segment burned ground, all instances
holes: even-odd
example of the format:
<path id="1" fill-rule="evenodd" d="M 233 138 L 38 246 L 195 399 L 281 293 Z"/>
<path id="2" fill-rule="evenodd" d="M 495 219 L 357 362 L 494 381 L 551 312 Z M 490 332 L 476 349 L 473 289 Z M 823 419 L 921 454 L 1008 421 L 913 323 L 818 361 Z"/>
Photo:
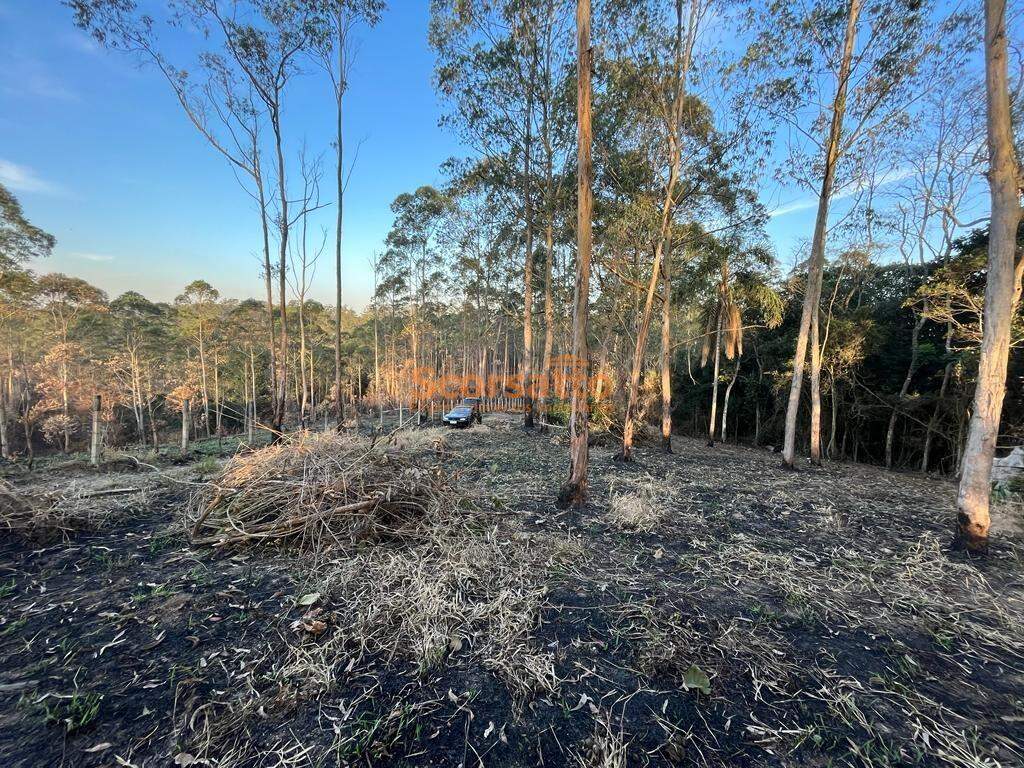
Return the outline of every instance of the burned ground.
<path id="1" fill-rule="evenodd" d="M 64 515 L 57 535 L 9 533 L 0 545 L 0 764 L 9 765 L 580 765 L 1012 766 L 1024 763 L 1024 541 L 1010 529 L 1000 536 L 989 559 L 974 563 L 947 552 L 954 487 L 947 482 L 845 464 L 785 473 L 771 452 L 677 439 L 675 455 L 640 449 L 633 465 L 614 463 L 612 448 L 593 448 L 591 506 L 580 512 L 556 512 L 551 501 L 567 462 L 559 433 L 526 435 L 508 418 L 492 413 L 481 427 L 408 438 L 395 448 L 441 467 L 475 511 L 438 519 L 406 535 L 299 554 L 293 547 L 192 546 L 184 526 L 187 511 L 218 476 L 210 461 L 151 472 L 115 467 L 104 473 L 58 466 L 8 477 L 15 492 L 77 497 L 72 513 L 102 502 L 100 512 Z M 127 488 L 137 492 L 88 496 L 96 491 Z"/>

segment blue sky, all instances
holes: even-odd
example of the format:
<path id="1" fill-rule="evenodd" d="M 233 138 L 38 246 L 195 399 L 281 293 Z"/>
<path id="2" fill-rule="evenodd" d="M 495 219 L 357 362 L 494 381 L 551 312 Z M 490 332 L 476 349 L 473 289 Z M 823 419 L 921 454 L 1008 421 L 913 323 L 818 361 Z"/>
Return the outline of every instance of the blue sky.
<path id="1" fill-rule="evenodd" d="M 17 194 L 32 221 L 57 236 L 58 245 L 52 257 L 33 266 L 37 271 L 62 271 L 85 278 L 114 296 L 131 288 L 157 300 L 171 300 L 191 279 L 206 279 L 228 297 L 262 296 L 257 260 L 260 244 L 258 219 L 251 201 L 240 189 L 225 161 L 210 149 L 185 118 L 165 81 L 153 68 L 139 68 L 128 56 L 104 50 L 73 26 L 71 12 L 56 0 L 0 0 L 0 180 Z M 441 180 L 438 166 L 450 156 L 467 154 L 455 137 L 437 127 L 441 109 L 431 84 L 433 57 L 426 40 L 428 0 L 392 0 L 378 27 L 359 31 L 360 45 L 346 100 L 346 144 L 350 151 L 359 144 L 359 155 L 346 196 L 345 303 L 361 309 L 373 290 L 368 259 L 381 245 L 391 223 L 390 203 L 398 193 Z M 314 154 L 321 151 L 330 170 L 334 112 L 328 83 L 320 73 L 297 80 L 284 117 L 294 150 L 304 138 Z M 763 201 L 777 210 L 768 227 L 783 269 L 793 264 L 795 245 L 810 237 L 816 200 L 799 190 L 772 188 Z M 327 252 L 315 277 L 310 297 L 333 303 L 333 269 Z M 320 224 L 332 227 L 334 209 L 320 211 Z"/>
<path id="2" fill-rule="evenodd" d="M 130 288 L 158 300 L 171 300 L 190 279 L 204 278 L 229 297 L 261 296 L 256 256 L 260 246 L 258 217 L 224 161 L 209 148 L 185 118 L 167 85 L 153 68 L 138 68 L 128 57 L 101 49 L 73 26 L 71 12 L 56 0 L 0 0 L 0 180 L 15 191 L 31 220 L 57 236 L 58 244 L 53 256 L 33 266 L 40 271 L 62 271 L 86 278 L 113 296 Z M 375 29 L 359 31 L 361 42 L 346 103 L 346 141 L 350 149 L 361 146 L 346 197 L 345 304 L 363 306 L 373 288 L 367 260 L 380 245 L 391 223 L 390 201 L 401 192 L 441 180 L 437 167 L 449 156 L 462 153 L 457 142 L 438 127 L 439 105 L 431 85 L 433 58 L 426 41 L 428 2 L 397 1 Z M 327 80 L 310 77 L 298 83 L 286 117 L 294 141 L 305 138 L 313 152 L 323 151 L 329 169 L 334 113 Z M 328 253 L 317 271 L 312 298 L 333 302 L 333 272 Z M 323 212 L 322 224 L 333 222 L 333 210 Z"/>

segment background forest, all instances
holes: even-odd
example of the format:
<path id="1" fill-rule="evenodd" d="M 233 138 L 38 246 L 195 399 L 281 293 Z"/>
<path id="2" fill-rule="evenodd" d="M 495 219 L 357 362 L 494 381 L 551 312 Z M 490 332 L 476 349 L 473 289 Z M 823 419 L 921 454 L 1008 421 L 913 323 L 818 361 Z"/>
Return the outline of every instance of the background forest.
<path id="1" fill-rule="evenodd" d="M 827 1 L 807 5 L 605 0 L 594 5 L 594 247 L 591 285 L 590 364 L 609 384 L 594 419 L 629 451 L 633 441 L 680 433 L 781 447 L 809 274 L 819 302 L 809 333 L 812 402 L 802 404 L 796 424 L 798 454 L 853 460 L 918 471 L 955 473 L 964 447 L 980 344 L 987 247 L 985 107 L 980 18 L 968 8 L 908 0 L 860 7 L 859 36 L 844 57 L 851 7 Z M 179 432 L 182 401 L 191 400 L 194 433 L 207 436 L 337 423 L 347 402 L 372 419 L 380 408 L 419 409 L 425 419 L 436 411 L 416 396 L 409 371 L 420 366 L 445 376 L 479 374 L 517 401 L 529 425 L 563 425 L 568 415 L 565 387 L 537 400 L 543 373 L 570 351 L 576 244 L 575 5 L 560 0 L 433 2 L 429 42 L 436 52 L 435 84 L 448 127 L 470 151 L 443 166 L 444 184 L 413 189 L 393 200 L 393 229 L 369 261 L 376 295 L 362 312 L 308 300 L 309 286 L 340 262 L 345 174 L 352 172 L 342 139 L 343 101 L 357 34 L 371 34 L 383 4 L 190 0 L 169 3 L 167 18 L 147 18 L 130 2 L 70 1 L 77 23 L 102 42 L 158 69 L 215 161 L 228 162 L 254 204 L 253 227 L 263 231 L 266 297 L 226 301 L 201 275 L 185 276 L 174 303 L 156 303 L 133 291 L 113 297 L 73 276 L 28 269 L 27 262 L 49 253 L 54 239 L 27 221 L 11 191 L 2 189 L 0 441 L 5 458 L 47 449 L 70 451 L 85 445 L 93 397 L 101 394 L 105 444 L 157 446 Z M 794 252 L 778 253 L 764 226 L 778 211 L 766 190 L 778 182 L 799 183 L 816 201 L 823 224 Z M 289 87 L 300 77 L 324 82 L 324 108 L 338 111 L 338 140 L 330 148 L 290 150 L 301 129 L 286 120 Z M 1017 304 L 1000 446 L 1024 442 L 1024 315 Z M 170 61 L 161 36 L 201 29 L 206 47 L 192 62 Z M 325 230 L 310 216 L 337 202 L 337 227 Z M 1012 94 L 1018 92 L 1021 59 L 1011 57 Z M 820 248 L 820 287 L 812 276 Z"/>

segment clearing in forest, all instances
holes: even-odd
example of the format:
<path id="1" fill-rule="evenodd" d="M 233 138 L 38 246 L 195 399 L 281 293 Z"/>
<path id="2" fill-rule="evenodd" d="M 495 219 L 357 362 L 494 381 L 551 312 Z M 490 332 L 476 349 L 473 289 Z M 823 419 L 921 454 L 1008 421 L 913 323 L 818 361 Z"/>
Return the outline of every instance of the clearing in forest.
<path id="1" fill-rule="evenodd" d="M 1021 765 L 1024 760 L 1024 585 L 1020 575 L 1024 538 L 1004 528 L 987 560 L 978 563 L 948 553 L 954 485 L 850 464 L 786 473 L 769 451 L 677 438 L 674 456 L 642 444 L 632 465 L 613 462 L 614 448 L 592 448 L 592 504 L 582 512 L 557 512 L 551 502 L 566 468 L 562 433 L 525 434 L 511 417 L 489 413 L 483 425 L 460 431 L 411 430 L 388 442 L 309 435 L 300 461 L 291 445 L 231 460 L 225 475 L 215 462 L 179 466 L 160 460 L 161 475 L 128 463 L 99 474 L 77 465 L 53 465 L 30 476 L 8 471 L 4 515 L 18 519 L 17 499 L 35 498 L 36 527 L 3 535 L 0 552 L 0 765 L 284 765 L 621 766 Z M 323 515 L 343 506 L 361 514 L 360 493 L 385 493 L 393 504 L 342 529 Z M 273 504 L 302 511 L 301 533 L 246 540 L 238 532 L 281 532 Z M 254 495 L 227 505 L 259 470 L 260 518 Z M 63 533 L 40 525 L 57 511 Z"/>

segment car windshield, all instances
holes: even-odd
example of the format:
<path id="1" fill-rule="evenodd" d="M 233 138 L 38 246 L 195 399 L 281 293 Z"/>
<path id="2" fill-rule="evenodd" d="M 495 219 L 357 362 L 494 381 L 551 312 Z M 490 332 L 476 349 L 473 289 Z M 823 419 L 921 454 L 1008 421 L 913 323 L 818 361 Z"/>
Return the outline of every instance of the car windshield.
<path id="1" fill-rule="evenodd" d="M 451 411 L 449 415 L 454 416 L 460 416 L 469 415 L 473 409 L 467 406 L 458 406 Z"/>

